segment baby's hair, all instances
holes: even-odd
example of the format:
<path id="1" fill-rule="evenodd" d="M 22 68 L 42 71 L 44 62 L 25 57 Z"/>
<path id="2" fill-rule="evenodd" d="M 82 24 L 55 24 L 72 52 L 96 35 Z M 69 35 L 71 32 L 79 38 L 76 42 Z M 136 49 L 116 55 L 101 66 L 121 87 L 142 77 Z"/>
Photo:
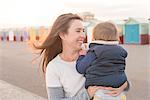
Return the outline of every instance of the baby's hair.
<path id="1" fill-rule="evenodd" d="M 118 41 L 119 40 L 119 36 L 117 30 L 117 28 L 113 23 L 109 22 L 103 22 L 98 24 L 94 27 L 93 32 L 93 36 L 94 40 L 98 40 L 111 41 Z"/>

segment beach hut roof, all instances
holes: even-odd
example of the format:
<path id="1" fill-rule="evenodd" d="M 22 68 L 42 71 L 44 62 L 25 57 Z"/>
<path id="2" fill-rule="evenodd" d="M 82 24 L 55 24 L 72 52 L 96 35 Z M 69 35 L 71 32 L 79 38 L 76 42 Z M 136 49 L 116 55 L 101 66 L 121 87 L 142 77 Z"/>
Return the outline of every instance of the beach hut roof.
<path id="1" fill-rule="evenodd" d="M 85 16 L 90 16 L 94 17 L 94 14 L 90 12 L 83 12 L 78 15 Z"/>
<path id="2" fill-rule="evenodd" d="M 126 23 L 126 21 L 122 20 L 110 20 L 110 22 L 113 22 L 115 24 L 121 25 Z"/>
<path id="3" fill-rule="evenodd" d="M 144 18 L 129 18 L 127 22 L 125 23 L 128 23 L 132 21 L 132 22 L 139 23 L 148 23 L 149 22 L 148 19 Z"/>

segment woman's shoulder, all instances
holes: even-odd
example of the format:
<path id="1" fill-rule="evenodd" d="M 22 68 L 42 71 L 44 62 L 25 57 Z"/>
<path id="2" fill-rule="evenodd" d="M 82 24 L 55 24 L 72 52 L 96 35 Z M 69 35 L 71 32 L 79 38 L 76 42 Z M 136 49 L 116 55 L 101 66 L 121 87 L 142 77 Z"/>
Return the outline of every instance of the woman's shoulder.
<path id="1" fill-rule="evenodd" d="M 59 63 L 59 59 L 57 54 L 57 56 L 47 64 L 47 66 L 46 70 L 50 72 L 53 71 L 55 71 L 57 67 L 56 68 L 58 61 Z"/>
<path id="2" fill-rule="evenodd" d="M 60 59 L 58 54 L 57 56 L 48 63 L 48 67 L 50 65 L 54 65 L 58 63 L 59 61 L 60 63 Z"/>
<path id="3" fill-rule="evenodd" d="M 48 63 L 46 70 L 46 86 L 49 87 L 61 87 L 61 86 L 60 82 L 59 77 L 61 77 L 61 73 L 59 72 L 62 70 L 60 70 L 58 65 L 57 64 L 58 61 L 56 60 L 58 59 L 57 56 L 53 59 L 53 60 Z"/>

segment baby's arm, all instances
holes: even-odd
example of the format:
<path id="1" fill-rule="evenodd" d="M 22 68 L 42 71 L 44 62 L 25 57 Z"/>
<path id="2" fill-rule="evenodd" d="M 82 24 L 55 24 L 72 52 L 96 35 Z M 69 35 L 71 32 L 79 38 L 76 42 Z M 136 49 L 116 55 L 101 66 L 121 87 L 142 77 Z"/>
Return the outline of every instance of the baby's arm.
<path id="1" fill-rule="evenodd" d="M 77 71 L 81 74 L 85 74 L 86 70 L 90 65 L 96 58 L 96 56 L 94 52 L 92 51 L 88 51 L 86 55 L 83 55 L 79 56 L 78 61 L 77 59 L 76 67 Z"/>

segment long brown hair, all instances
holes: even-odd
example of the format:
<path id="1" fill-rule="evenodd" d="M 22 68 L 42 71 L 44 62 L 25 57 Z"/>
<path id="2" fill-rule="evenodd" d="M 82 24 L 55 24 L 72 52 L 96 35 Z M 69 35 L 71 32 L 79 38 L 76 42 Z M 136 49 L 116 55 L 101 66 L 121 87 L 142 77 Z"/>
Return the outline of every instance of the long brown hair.
<path id="1" fill-rule="evenodd" d="M 41 49 L 40 55 L 42 56 L 42 70 L 44 74 L 46 72 L 46 68 L 49 62 L 53 59 L 60 53 L 62 52 L 62 42 L 60 36 L 59 38 L 59 34 L 60 32 L 67 33 L 68 29 L 70 25 L 70 22 L 73 20 L 81 20 L 82 22 L 82 18 L 76 14 L 68 13 L 67 14 L 63 14 L 58 17 L 55 21 L 52 27 L 50 32 L 42 44 L 38 46 L 34 44 L 34 47 L 37 49 Z"/>

